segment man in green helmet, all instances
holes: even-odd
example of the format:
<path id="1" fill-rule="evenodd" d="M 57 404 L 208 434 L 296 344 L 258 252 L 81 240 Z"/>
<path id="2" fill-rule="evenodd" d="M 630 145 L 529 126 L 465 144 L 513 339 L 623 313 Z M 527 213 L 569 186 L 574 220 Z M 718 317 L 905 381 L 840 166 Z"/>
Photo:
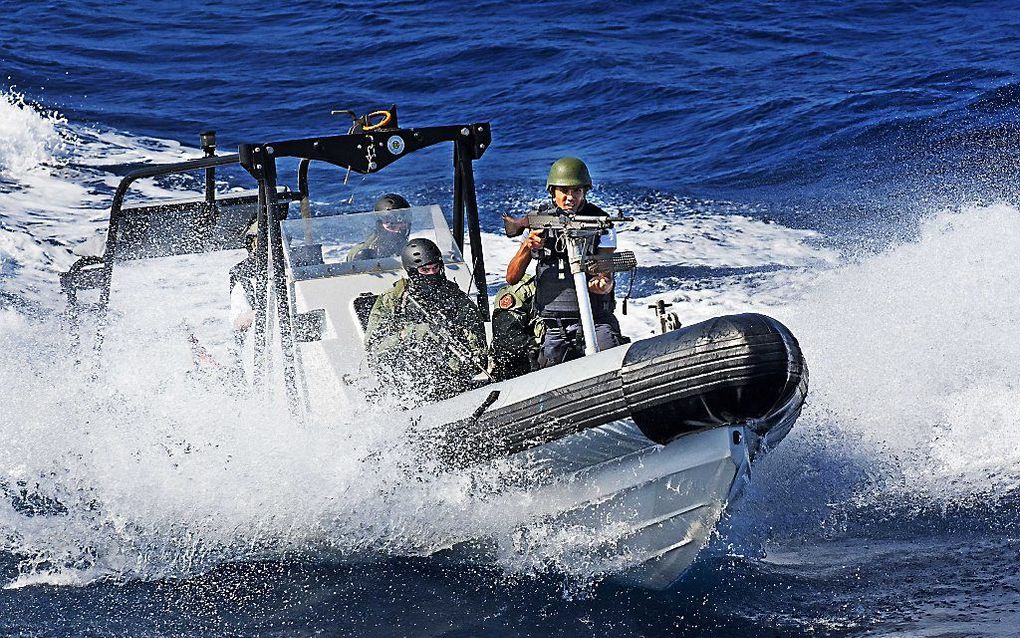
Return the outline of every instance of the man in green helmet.
<path id="1" fill-rule="evenodd" d="M 514 285 L 522 280 L 530 263 L 536 261 L 534 308 L 544 331 L 538 365 L 546 367 L 581 357 L 584 353 L 584 339 L 577 297 L 566 249 L 554 230 L 532 230 L 525 238 L 507 268 L 506 281 Z M 563 157 L 552 164 L 547 179 L 547 189 L 552 199 L 539 210 L 539 214 L 591 216 L 609 216 L 606 212 L 586 199 L 593 183 L 588 168 L 582 160 L 573 157 Z M 599 351 L 610 348 L 623 342 L 618 321 L 613 314 L 615 309 L 614 282 L 611 273 L 597 273 L 587 278 Z M 608 234 L 599 237 L 592 248 L 593 253 L 612 253 L 616 248 L 616 232 L 611 229 Z M 526 218 L 520 220 L 507 219 L 509 224 L 526 224 Z"/>

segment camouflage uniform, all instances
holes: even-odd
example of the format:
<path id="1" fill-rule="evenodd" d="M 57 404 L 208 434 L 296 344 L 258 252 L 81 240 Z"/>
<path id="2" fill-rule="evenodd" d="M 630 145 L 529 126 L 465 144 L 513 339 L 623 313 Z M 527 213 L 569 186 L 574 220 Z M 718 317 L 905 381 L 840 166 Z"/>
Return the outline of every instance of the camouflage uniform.
<path id="1" fill-rule="evenodd" d="M 379 296 L 371 310 L 366 331 L 366 347 L 371 365 L 386 378 L 396 381 L 397 385 L 418 394 L 425 400 L 439 400 L 451 397 L 469 388 L 473 377 L 485 367 L 486 341 L 482 319 L 477 307 L 456 284 L 445 279 L 427 295 L 411 289 L 406 279 L 401 279 L 388 291 Z"/>
<path id="2" fill-rule="evenodd" d="M 373 233 L 364 241 L 351 248 L 346 258 L 347 262 L 370 259 L 376 259 L 388 257 L 399 257 L 402 249 L 406 240 L 403 236 L 399 236 L 399 244 L 396 240 L 385 242 L 383 237 L 378 233 Z"/>
<path id="3" fill-rule="evenodd" d="M 538 368 L 538 357 L 545 331 L 545 325 L 538 320 L 534 302 L 536 291 L 536 281 L 531 275 L 525 274 L 517 284 L 506 285 L 496 293 L 492 318 L 493 338 L 491 351 L 492 373 L 495 379 L 508 379 L 523 375 Z"/>

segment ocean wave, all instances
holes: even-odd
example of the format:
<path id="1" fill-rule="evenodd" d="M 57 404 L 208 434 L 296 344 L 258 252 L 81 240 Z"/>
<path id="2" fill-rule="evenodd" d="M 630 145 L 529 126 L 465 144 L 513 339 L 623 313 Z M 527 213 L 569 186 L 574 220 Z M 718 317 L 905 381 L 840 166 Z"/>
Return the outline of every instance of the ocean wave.
<path id="1" fill-rule="evenodd" d="M 69 133 L 66 119 L 56 111 L 46 109 L 27 100 L 24 94 L 12 88 L 0 91 L 0 179 L 16 181 L 31 171 L 56 167 L 64 159 L 69 147 Z"/>
<path id="2" fill-rule="evenodd" d="M 1020 248 L 1020 210 L 1007 204 L 935 213 L 924 222 L 916 242 L 900 245 L 854 264 L 824 273 L 805 294 L 805 302 L 788 314 L 789 324 L 800 339 L 812 368 L 812 396 L 799 425 L 797 439 L 833 458 L 861 469 L 850 501 L 906 512 L 970 503 L 1007 499 L 1020 488 L 1020 441 L 1014 428 L 1020 403 L 1020 349 L 1015 339 L 1020 307 L 1011 285 L 1020 275 L 1015 255 Z"/>

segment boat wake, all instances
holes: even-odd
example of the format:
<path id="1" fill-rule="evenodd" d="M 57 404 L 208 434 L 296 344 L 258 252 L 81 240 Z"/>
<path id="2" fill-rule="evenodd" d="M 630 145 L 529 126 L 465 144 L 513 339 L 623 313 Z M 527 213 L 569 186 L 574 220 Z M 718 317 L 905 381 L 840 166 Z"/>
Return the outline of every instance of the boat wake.
<path id="1" fill-rule="evenodd" d="M 101 251 L 110 199 L 119 178 L 114 173 L 118 167 L 150 161 L 172 161 L 186 156 L 186 149 L 176 142 L 129 136 L 116 131 L 72 123 L 55 111 L 27 101 L 17 90 L 0 90 L 0 265 L 0 278 L 5 294 L 0 297 L 0 308 L 43 307 L 53 309 L 60 306 L 56 273 L 67 269 L 77 259 L 76 254 L 95 254 Z M 168 194 L 165 187 L 150 185 L 145 194 L 156 197 Z"/>
<path id="2" fill-rule="evenodd" d="M 868 537 L 867 527 L 875 525 L 889 531 L 946 520 L 950 527 L 1010 525 L 1008 512 L 1016 512 L 1020 487 L 1020 438 L 1014 425 L 1020 417 L 1020 346 L 1014 336 L 1020 324 L 1020 303 L 1014 290 L 1020 267 L 1015 256 L 1020 247 L 1020 211 L 1010 205 L 999 204 L 934 213 L 922 224 L 915 242 L 902 244 L 877 255 L 862 256 L 846 266 L 818 273 L 799 301 L 772 313 L 797 333 L 812 370 L 812 392 L 796 428 L 781 447 L 763 461 L 751 490 L 757 493 L 742 504 L 738 523 L 782 542 L 803 543 L 805 538 Z"/>

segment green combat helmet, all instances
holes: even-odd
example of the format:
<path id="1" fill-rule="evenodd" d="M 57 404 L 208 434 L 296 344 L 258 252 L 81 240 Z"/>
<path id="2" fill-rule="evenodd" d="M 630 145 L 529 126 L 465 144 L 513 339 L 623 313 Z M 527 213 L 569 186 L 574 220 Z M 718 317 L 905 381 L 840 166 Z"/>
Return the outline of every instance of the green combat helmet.
<path id="1" fill-rule="evenodd" d="M 587 165 L 581 160 L 574 157 L 562 157 L 552 164 L 547 177 L 547 189 L 557 186 L 578 186 L 586 188 L 592 188 L 592 181 Z"/>

